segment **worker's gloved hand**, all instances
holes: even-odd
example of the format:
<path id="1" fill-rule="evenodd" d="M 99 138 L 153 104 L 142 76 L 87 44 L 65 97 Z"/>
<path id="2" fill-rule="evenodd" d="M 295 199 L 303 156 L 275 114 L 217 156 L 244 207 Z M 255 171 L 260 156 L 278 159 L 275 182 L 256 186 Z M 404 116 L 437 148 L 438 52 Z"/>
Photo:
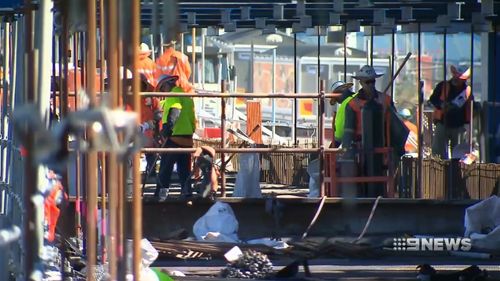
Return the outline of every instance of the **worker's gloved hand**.
<path id="1" fill-rule="evenodd" d="M 172 134 L 172 128 L 168 126 L 166 125 L 168 124 L 163 124 L 162 129 L 160 133 L 163 138 L 167 138 L 171 136 Z"/>

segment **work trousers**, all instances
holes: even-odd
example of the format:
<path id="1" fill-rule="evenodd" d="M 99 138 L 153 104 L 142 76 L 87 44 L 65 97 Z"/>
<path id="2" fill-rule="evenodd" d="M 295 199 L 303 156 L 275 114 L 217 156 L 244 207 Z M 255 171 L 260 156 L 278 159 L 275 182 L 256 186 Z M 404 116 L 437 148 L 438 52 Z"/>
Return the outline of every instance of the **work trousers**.
<path id="1" fill-rule="evenodd" d="M 449 159 L 450 147 L 452 151 L 463 139 L 465 131 L 464 127 L 452 128 L 446 127 L 443 123 L 437 122 L 435 128 L 435 130 L 432 142 L 432 152 L 433 154 L 441 157 L 441 159 Z"/>
<path id="2" fill-rule="evenodd" d="M 191 153 L 166 153 L 161 155 L 160 168 L 158 176 L 158 180 L 155 193 L 155 196 L 158 197 L 160 193 L 160 188 L 169 188 L 174 164 L 177 164 L 177 172 L 179 177 L 181 188 L 181 195 L 191 195 L 191 186 L 186 186 L 187 180 L 190 174 L 190 161 Z M 168 139 L 165 145 L 166 148 L 184 148 L 180 146 L 169 140 Z"/>
<path id="3" fill-rule="evenodd" d="M 157 164 L 155 162 L 156 158 L 156 154 L 154 153 L 145 153 L 145 157 L 147 165 L 146 166 L 146 173 L 150 171 L 151 171 L 151 174 L 148 176 L 156 176 L 157 172 L 155 168 L 153 167 Z"/>

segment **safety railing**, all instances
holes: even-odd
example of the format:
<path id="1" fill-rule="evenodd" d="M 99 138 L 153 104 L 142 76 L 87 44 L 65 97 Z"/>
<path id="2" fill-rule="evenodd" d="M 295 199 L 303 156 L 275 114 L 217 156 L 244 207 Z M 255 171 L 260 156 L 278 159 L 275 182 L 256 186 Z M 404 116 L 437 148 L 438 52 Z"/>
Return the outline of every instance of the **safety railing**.
<path id="1" fill-rule="evenodd" d="M 319 153 L 320 179 L 320 184 L 321 196 L 329 196 L 336 197 L 339 195 L 338 190 L 338 184 L 345 183 L 369 183 L 382 182 L 386 183 L 386 194 L 390 197 L 394 197 L 394 189 L 390 171 L 388 176 L 358 177 L 337 177 L 336 173 L 331 172 L 336 170 L 336 165 L 335 157 L 332 158 L 325 155 L 333 155 L 345 151 L 344 149 L 334 148 L 325 148 L 324 128 L 325 120 L 325 98 L 331 98 L 338 97 L 342 94 L 337 94 L 325 93 L 325 81 L 320 81 L 320 93 L 303 93 L 279 94 L 257 93 L 225 93 L 225 82 L 221 81 L 221 92 L 199 91 L 195 93 L 149 92 L 143 92 L 139 94 L 144 97 L 192 97 L 201 98 L 208 97 L 221 99 L 221 124 L 222 138 L 220 147 L 215 149 L 221 156 L 221 171 L 225 171 L 226 164 L 225 153 L 315 153 Z M 225 98 L 290 98 L 294 99 L 311 98 L 318 99 L 318 106 L 317 110 L 318 120 L 318 148 L 301 148 L 297 147 L 291 148 L 225 148 L 225 142 L 226 121 L 225 112 Z M 149 153 L 193 153 L 195 148 L 143 148 L 140 152 Z M 225 173 L 221 173 L 221 195 L 225 196 L 226 188 Z M 390 154 L 386 148 L 374 149 L 378 153 Z"/>

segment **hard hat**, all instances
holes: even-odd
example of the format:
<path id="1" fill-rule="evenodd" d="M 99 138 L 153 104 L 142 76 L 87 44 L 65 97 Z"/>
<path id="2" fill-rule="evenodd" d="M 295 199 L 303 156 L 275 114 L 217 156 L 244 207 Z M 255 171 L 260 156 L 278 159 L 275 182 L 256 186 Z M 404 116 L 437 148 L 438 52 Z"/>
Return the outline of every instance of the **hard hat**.
<path id="1" fill-rule="evenodd" d="M 360 68 L 360 69 L 353 78 L 355 79 L 362 80 L 369 80 L 381 77 L 384 74 L 377 74 L 375 70 L 372 66 L 366 65 Z"/>
<path id="2" fill-rule="evenodd" d="M 158 83 L 156 87 L 156 91 L 159 92 L 170 92 L 173 87 L 175 87 L 177 80 L 178 82 L 179 76 L 165 74 L 159 77 Z"/>
<path id="3" fill-rule="evenodd" d="M 451 65 L 450 68 L 451 74 L 452 72 L 453 77 L 457 78 L 461 80 L 465 80 L 469 79 L 470 75 L 470 69 L 469 67 L 465 65 L 461 65 L 457 67 L 453 65 Z"/>
<path id="4" fill-rule="evenodd" d="M 410 110 L 406 108 L 403 109 L 399 111 L 399 115 L 404 118 L 410 118 L 411 116 L 412 115 Z"/>
<path id="5" fill-rule="evenodd" d="M 353 86 L 353 83 L 350 82 L 346 83 L 342 81 L 338 81 L 334 83 L 333 83 L 331 87 L 331 92 L 334 93 L 342 93 L 344 90 L 349 89 Z"/>
<path id="6" fill-rule="evenodd" d="M 148 56 L 151 52 L 151 49 L 150 51 L 149 46 L 145 43 L 141 43 L 140 46 L 140 53 L 143 54 L 148 54 Z"/>

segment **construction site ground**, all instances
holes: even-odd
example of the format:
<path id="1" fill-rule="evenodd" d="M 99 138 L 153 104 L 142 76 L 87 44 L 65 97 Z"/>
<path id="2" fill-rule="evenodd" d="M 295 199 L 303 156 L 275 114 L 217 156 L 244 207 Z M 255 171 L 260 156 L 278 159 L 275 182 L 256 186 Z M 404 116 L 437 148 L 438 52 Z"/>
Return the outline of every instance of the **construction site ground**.
<path id="1" fill-rule="evenodd" d="M 408 257 L 404 258 L 398 257 L 384 257 L 386 258 L 364 259 L 318 259 L 309 261 L 310 269 L 312 276 L 306 278 L 303 267 L 299 267 L 299 272 L 296 277 L 285 280 L 348 280 L 352 281 L 357 280 L 416 280 L 417 273 L 416 266 L 425 263 L 430 264 L 441 273 L 449 273 L 463 269 L 471 265 L 477 265 L 482 269 L 488 271 L 488 276 L 494 280 L 500 280 L 500 260 L 488 260 L 468 259 L 452 257 Z M 179 271 L 186 275 L 186 277 L 173 277 L 177 280 L 220 280 L 219 274 L 221 269 L 226 265 L 223 260 L 202 261 L 164 260 L 159 260 L 152 266 L 160 268 L 166 271 Z M 290 260 L 274 260 L 273 263 L 275 270 L 279 270 L 292 261 Z"/>

